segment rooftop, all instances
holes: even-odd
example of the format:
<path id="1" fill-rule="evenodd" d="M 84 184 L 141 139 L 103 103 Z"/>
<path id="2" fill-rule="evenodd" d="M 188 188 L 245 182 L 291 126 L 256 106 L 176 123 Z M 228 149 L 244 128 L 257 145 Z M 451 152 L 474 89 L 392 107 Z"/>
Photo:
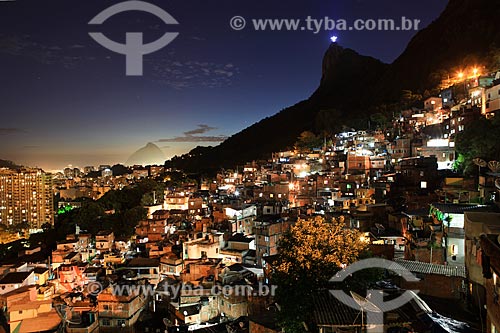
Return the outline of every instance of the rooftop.
<path id="1" fill-rule="evenodd" d="M 34 270 L 35 274 L 43 274 L 48 271 L 48 268 L 42 267 L 35 267 Z"/>
<path id="2" fill-rule="evenodd" d="M 92 273 L 97 273 L 101 271 L 102 269 L 102 267 L 95 267 L 91 266 L 93 267 L 87 267 L 84 272 L 85 273 L 87 274 Z"/>
<path id="3" fill-rule="evenodd" d="M 18 311 L 34 309 L 38 309 L 41 305 L 48 304 L 52 304 L 52 300 L 42 300 L 40 301 L 34 301 L 19 303 L 14 304 L 10 306 L 9 311 L 13 312 L 14 311 Z"/>
<path id="4" fill-rule="evenodd" d="M 465 211 L 477 210 L 478 209 L 486 207 L 487 206 L 482 205 L 466 204 L 454 204 L 434 203 L 431 205 L 443 213 L 448 214 L 464 214 Z"/>
<path id="5" fill-rule="evenodd" d="M 159 266 L 159 261 L 158 259 L 148 258 L 135 258 L 130 260 L 127 266 L 130 267 L 155 267 Z"/>
<path id="6" fill-rule="evenodd" d="M 232 266 L 226 266 L 228 267 L 230 271 L 236 272 L 240 272 L 245 270 L 247 269 L 240 264 L 236 263 L 234 264 L 230 265 Z"/>
<path id="7" fill-rule="evenodd" d="M 6 275 L 0 280 L 0 284 L 17 284 L 22 283 L 30 276 L 32 272 L 11 272 Z"/>
<path id="8" fill-rule="evenodd" d="M 335 298 L 328 292 L 324 292 L 313 296 L 314 311 L 313 312 L 313 320 L 315 324 L 319 326 L 326 325 L 353 326 L 357 325 L 357 326 L 361 325 L 361 317 L 360 319 L 358 313 L 360 312 L 345 305 Z"/>
<path id="9" fill-rule="evenodd" d="M 54 311 L 44 313 L 39 313 L 36 318 L 28 318 L 23 320 L 18 331 L 23 332 L 33 332 L 48 331 L 52 331 L 56 330 L 61 321 L 60 316 Z"/>
<path id="10" fill-rule="evenodd" d="M 245 257 L 255 257 L 256 255 L 256 250 L 248 250 L 246 254 L 245 253 Z"/>
<path id="11" fill-rule="evenodd" d="M 196 314 L 198 314 L 200 310 L 200 306 L 198 305 L 190 305 L 188 306 L 180 307 L 179 310 L 179 312 L 186 316 L 190 316 Z"/>
<path id="12" fill-rule="evenodd" d="M 151 215 L 162 215 L 167 214 L 170 212 L 167 210 L 157 210 Z"/>
<path id="13" fill-rule="evenodd" d="M 58 245 L 67 244 L 71 244 L 76 243 L 79 241 L 75 239 L 65 239 L 67 240 L 62 240 L 57 242 Z"/>
<path id="14" fill-rule="evenodd" d="M 35 285 L 27 285 L 29 286 L 24 286 L 11 291 L 2 295 L 2 297 L 7 297 L 17 295 L 24 293 L 28 293 L 30 290 L 31 289 L 35 288 Z"/>
<path id="15" fill-rule="evenodd" d="M 429 274 L 433 274 L 437 275 L 459 277 L 466 278 L 466 270 L 464 266 L 441 265 L 422 262 L 403 260 L 399 259 L 395 259 L 394 261 L 408 270 L 413 273 Z M 396 265 L 393 265 L 388 269 L 394 271 L 398 272 L 398 268 L 392 267 Z"/>
<path id="16" fill-rule="evenodd" d="M 251 243 L 254 239 L 255 238 L 251 238 L 247 237 L 241 233 L 236 233 L 227 240 L 230 242 L 234 242 Z"/>
<path id="17" fill-rule="evenodd" d="M 113 232 L 110 230 L 101 230 L 103 231 L 99 231 L 96 236 L 108 236 L 112 234 Z"/>
<path id="18" fill-rule="evenodd" d="M 346 305 L 333 296 L 329 291 L 322 291 L 312 295 L 313 306 L 314 308 L 311 320 L 319 327 L 330 327 L 334 326 L 341 327 L 360 327 L 362 324 L 362 315 L 358 309 L 354 309 Z M 399 308 L 385 313 L 384 316 L 384 320 L 391 323 L 399 325 L 410 323 L 418 319 L 417 318 L 415 309 L 411 303 L 415 301 L 413 301 Z M 397 293 L 385 295 L 384 299 L 393 299 L 400 296 L 400 294 Z"/>
<path id="19" fill-rule="evenodd" d="M 63 258 L 66 259 L 71 259 L 75 257 L 80 253 L 77 252 L 70 252 Z"/>

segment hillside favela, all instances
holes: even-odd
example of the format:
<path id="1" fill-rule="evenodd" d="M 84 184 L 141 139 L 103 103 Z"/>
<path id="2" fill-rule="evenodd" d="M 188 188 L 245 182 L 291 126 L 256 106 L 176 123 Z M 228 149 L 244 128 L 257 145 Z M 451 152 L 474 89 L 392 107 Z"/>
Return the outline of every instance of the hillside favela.
<path id="1" fill-rule="evenodd" d="M 60 332 L 65 333 L 301 333 L 500 333 L 500 24 L 499 0 L 428 0 L 411 3 L 392 0 L 326 0 L 279 2 L 185 1 L 82 1 L 9 0 L 0 2 L 0 333 Z"/>

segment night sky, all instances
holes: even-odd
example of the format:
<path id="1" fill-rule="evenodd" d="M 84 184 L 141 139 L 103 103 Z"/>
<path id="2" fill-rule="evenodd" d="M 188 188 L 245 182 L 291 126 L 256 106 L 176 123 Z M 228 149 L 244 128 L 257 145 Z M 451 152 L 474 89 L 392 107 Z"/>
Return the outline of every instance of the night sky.
<path id="1" fill-rule="evenodd" d="M 238 14 L 250 20 L 256 18 L 322 18 L 326 16 L 337 19 L 408 17 L 420 19 L 422 29 L 440 14 L 446 5 L 446 0 L 299 0 L 209 1 L 205 0 L 149 1 L 162 7 L 180 23 L 176 26 L 166 25 L 158 18 L 145 12 L 122 13 L 111 18 L 101 26 L 91 27 L 87 23 L 102 10 L 121 1 L 89 0 L 2 0 L 0 4 L 0 158 L 49 170 L 60 169 L 69 164 L 76 166 L 122 163 L 136 150 L 150 142 L 156 143 L 167 157 L 184 153 L 197 145 L 216 145 L 222 139 L 309 96 L 317 88 L 321 75 L 321 61 L 333 35 L 339 35 L 339 44 L 390 63 L 401 53 L 415 32 L 394 31 L 332 32 L 323 31 L 317 34 L 306 31 L 287 32 L 255 31 L 250 27 L 240 31 L 232 31 L 228 21 Z M 154 41 L 167 31 L 180 32 L 179 36 L 162 50 L 144 57 L 144 77 L 125 77 L 125 56 L 114 53 L 100 46 L 87 33 L 91 31 L 102 32 L 111 39 L 121 43 L 125 41 L 125 32 L 144 32 L 146 42 Z"/>

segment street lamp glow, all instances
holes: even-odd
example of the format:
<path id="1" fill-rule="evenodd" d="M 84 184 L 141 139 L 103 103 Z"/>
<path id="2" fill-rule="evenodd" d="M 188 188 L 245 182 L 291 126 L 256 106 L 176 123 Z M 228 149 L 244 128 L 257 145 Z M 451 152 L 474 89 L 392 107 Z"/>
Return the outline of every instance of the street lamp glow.
<path id="1" fill-rule="evenodd" d="M 336 43 L 338 38 L 337 36 L 331 36 L 330 39 L 332 43 Z"/>
<path id="2" fill-rule="evenodd" d="M 473 69 L 474 76 L 476 76 L 478 72 L 478 69 L 476 68 Z"/>
<path id="3" fill-rule="evenodd" d="M 464 75 L 464 73 L 463 72 L 459 72 L 458 75 L 459 78 L 462 79 Z"/>

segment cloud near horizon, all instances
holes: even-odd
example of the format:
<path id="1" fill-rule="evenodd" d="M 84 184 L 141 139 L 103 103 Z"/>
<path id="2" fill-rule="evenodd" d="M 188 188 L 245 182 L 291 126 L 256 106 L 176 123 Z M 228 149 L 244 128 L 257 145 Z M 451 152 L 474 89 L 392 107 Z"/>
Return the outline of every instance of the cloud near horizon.
<path id="1" fill-rule="evenodd" d="M 7 135 L 15 134 L 26 133 L 26 131 L 22 129 L 18 128 L 0 128 L 0 136 Z"/>
<path id="2" fill-rule="evenodd" d="M 222 142 L 226 140 L 227 136 L 220 135 L 218 136 L 208 136 L 198 135 L 217 129 L 216 127 L 212 127 L 208 125 L 204 124 L 199 124 L 198 128 L 184 132 L 184 136 L 180 136 L 172 138 L 161 139 L 157 141 L 162 143 L 167 142 L 189 143 L 208 142 Z"/>
<path id="3" fill-rule="evenodd" d="M 183 133 L 187 136 L 191 136 L 197 134 L 202 134 L 218 128 L 214 127 L 211 127 L 205 124 L 200 124 L 202 125 L 197 125 L 198 127 L 197 129 L 191 130 Z"/>

